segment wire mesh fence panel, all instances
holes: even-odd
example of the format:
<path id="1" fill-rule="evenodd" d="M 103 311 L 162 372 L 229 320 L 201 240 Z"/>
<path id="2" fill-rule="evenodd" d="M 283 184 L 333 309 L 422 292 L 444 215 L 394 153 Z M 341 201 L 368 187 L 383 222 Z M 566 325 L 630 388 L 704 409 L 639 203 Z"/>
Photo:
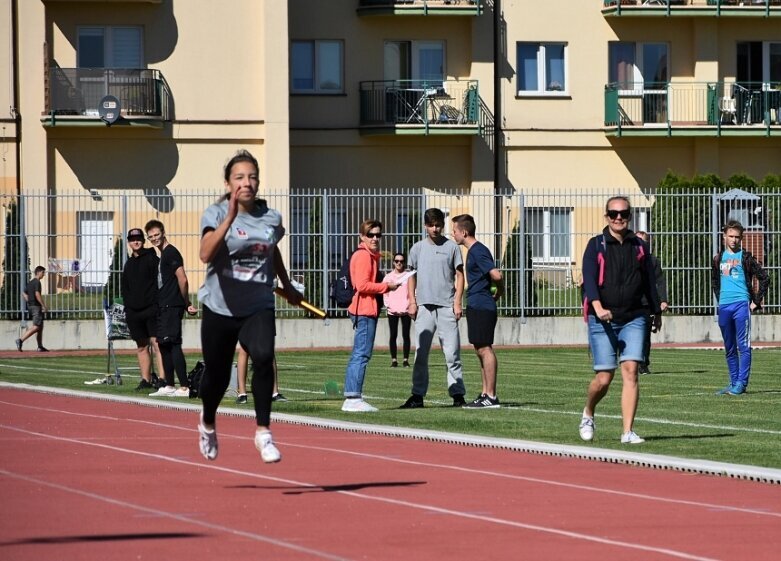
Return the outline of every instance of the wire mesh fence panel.
<path id="1" fill-rule="evenodd" d="M 446 216 L 444 234 L 450 236 L 452 217 L 465 213 L 473 215 L 477 226 L 476 237 L 489 248 L 505 278 L 506 294 L 499 302 L 500 316 L 578 315 L 581 311 L 582 256 L 589 239 L 605 228 L 605 202 L 617 192 L 553 192 L 544 190 L 507 195 L 401 188 L 397 189 L 299 189 L 284 193 L 265 192 L 262 196 L 283 214 L 286 236 L 279 244 L 292 279 L 304 286 L 306 299 L 336 316 L 347 314 L 328 299 L 328 283 L 358 244 L 361 222 L 371 219 L 383 222 L 380 270 L 390 271 L 394 252 L 408 253 L 413 244 L 425 237 L 424 215 L 427 208 L 440 208 Z M 143 228 L 150 219 L 162 221 L 169 241 L 182 253 L 194 304 L 207 267 L 199 259 L 200 215 L 221 196 L 220 188 L 177 192 L 149 189 L 118 192 L 109 190 L 41 192 L 28 191 L 22 196 L 0 196 L 4 212 L 1 226 L 2 280 L 0 287 L 0 319 L 21 319 L 25 308 L 21 294 L 36 265 L 47 267 L 44 291 L 51 318 L 102 318 L 104 308 L 119 296 L 121 272 L 128 253 L 125 237 L 128 228 Z M 712 256 L 722 247 L 721 226 L 729 219 L 739 220 L 746 228 L 742 245 L 759 259 L 770 273 L 771 285 L 764 306 L 769 313 L 781 313 L 781 193 L 710 189 L 693 192 L 633 192 L 628 196 L 632 206 L 631 229 L 649 231 L 651 249 L 663 266 L 673 313 L 702 315 L 715 312 L 710 277 Z M 278 300 L 279 317 L 297 317 L 306 313 Z"/>

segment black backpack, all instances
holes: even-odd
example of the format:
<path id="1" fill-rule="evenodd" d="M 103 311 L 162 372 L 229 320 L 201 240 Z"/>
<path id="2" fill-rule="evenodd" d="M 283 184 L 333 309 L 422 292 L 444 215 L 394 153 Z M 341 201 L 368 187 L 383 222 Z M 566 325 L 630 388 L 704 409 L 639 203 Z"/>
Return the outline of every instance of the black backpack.
<path id="1" fill-rule="evenodd" d="M 336 306 L 342 308 L 348 308 L 351 304 L 355 289 L 352 283 L 350 275 L 350 261 L 354 252 L 354 250 L 343 263 L 340 268 L 337 275 L 329 284 L 329 297 Z"/>
<path id="2" fill-rule="evenodd" d="M 205 363 L 202 361 L 197 361 L 195 366 L 188 374 L 187 379 L 189 391 L 189 399 L 200 398 L 200 389 L 203 375 L 205 371 Z"/>
<path id="3" fill-rule="evenodd" d="M 337 307 L 344 308 L 348 308 L 352 302 L 353 297 L 355 293 L 355 288 L 351 280 L 350 271 L 350 263 L 352 256 L 359 250 L 354 250 L 343 263 L 340 268 L 337 275 L 329 284 L 329 298 Z M 380 309 L 384 306 L 383 295 L 377 295 L 378 309 Z M 378 269 L 376 282 L 382 282 L 383 277 L 382 272 Z"/>

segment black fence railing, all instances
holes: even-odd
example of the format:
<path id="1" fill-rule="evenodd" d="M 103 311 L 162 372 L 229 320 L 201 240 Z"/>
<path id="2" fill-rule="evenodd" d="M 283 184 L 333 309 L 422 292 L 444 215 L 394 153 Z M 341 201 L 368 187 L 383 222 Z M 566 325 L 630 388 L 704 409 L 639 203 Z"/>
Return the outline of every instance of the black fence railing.
<path id="1" fill-rule="evenodd" d="M 171 93 L 163 76 L 159 70 L 151 69 L 105 68 L 67 68 L 53 67 L 50 72 L 48 106 L 45 113 L 60 116 L 98 116 L 98 106 L 102 98 L 110 94 L 119 100 L 121 115 L 127 118 L 141 118 L 146 117 L 167 120 L 171 120 Z"/>

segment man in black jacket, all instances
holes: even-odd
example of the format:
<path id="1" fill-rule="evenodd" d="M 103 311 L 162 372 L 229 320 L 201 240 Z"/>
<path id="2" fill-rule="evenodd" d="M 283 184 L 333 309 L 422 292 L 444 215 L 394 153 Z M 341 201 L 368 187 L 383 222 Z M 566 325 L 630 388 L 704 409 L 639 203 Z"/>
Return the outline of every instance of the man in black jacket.
<path id="1" fill-rule="evenodd" d="M 154 249 L 144 247 L 145 237 L 142 229 L 134 228 L 127 232 L 127 241 L 130 254 L 124 266 L 121 281 L 121 293 L 125 307 L 126 319 L 131 336 L 137 346 L 137 357 L 142 378 L 135 391 L 157 388 L 157 378 L 153 373 L 151 351 L 156 356 L 158 372 L 164 372 L 155 336 L 158 312 L 157 295 L 157 275 L 159 259 Z"/>
<path id="2" fill-rule="evenodd" d="M 622 444 L 639 444 L 645 441 L 633 431 L 633 424 L 639 399 L 638 364 L 644 360 L 643 343 L 646 325 L 651 313 L 655 329 L 661 328 L 661 311 L 654 272 L 649 255 L 649 247 L 628 228 L 631 215 L 630 201 L 625 197 L 617 196 L 607 200 L 605 216 L 607 224 L 602 234 L 589 239 L 583 258 L 584 311 L 588 325 L 589 341 L 595 374 L 588 388 L 587 399 L 579 428 L 581 440 L 592 441 L 595 432 L 594 414 L 596 406 L 607 393 L 616 369 L 620 368 L 623 383 L 621 401 L 623 431 L 620 440 Z"/>

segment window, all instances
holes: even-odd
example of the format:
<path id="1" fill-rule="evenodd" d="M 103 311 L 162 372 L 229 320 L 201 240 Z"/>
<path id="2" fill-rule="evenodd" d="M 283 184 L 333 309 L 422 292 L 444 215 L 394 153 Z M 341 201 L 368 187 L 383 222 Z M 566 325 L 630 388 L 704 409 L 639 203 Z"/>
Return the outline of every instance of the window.
<path id="1" fill-rule="evenodd" d="M 666 43 L 609 42 L 609 58 L 608 83 L 618 83 L 621 90 L 664 89 L 669 79 L 668 62 L 668 47 Z"/>
<path id="2" fill-rule="evenodd" d="M 295 93 L 326 93 L 330 94 L 343 92 L 343 42 L 335 40 L 317 40 L 313 41 L 293 41 L 291 48 L 291 74 L 292 78 L 291 91 Z"/>
<path id="3" fill-rule="evenodd" d="M 78 27 L 78 46 L 77 63 L 79 68 L 126 68 L 137 69 L 145 67 L 143 53 L 143 35 L 142 28 L 138 26 L 105 26 L 101 27 Z"/>
<path id="4" fill-rule="evenodd" d="M 563 94 L 567 92 L 566 68 L 566 57 L 567 45 L 563 43 L 527 43 L 519 42 L 517 46 L 518 72 L 518 94 L 552 95 Z"/>
<path id="5" fill-rule="evenodd" d="M 429 85 L 441 86 L 444 79 L 444 64 L 445 60 L 444 43 L 440 41 L 386 41 L 384 48 L 384 80 L 412 80 L 425 82 Z"/>
<path id="6" fill-rule="evenodd" d="M 532 257 L 534 261 L 555 262 L 571 262 L 571 208 L 555 208 L 549 209 L 531 208 L 526 210 L 526 231 L 531 240 Z"/>

